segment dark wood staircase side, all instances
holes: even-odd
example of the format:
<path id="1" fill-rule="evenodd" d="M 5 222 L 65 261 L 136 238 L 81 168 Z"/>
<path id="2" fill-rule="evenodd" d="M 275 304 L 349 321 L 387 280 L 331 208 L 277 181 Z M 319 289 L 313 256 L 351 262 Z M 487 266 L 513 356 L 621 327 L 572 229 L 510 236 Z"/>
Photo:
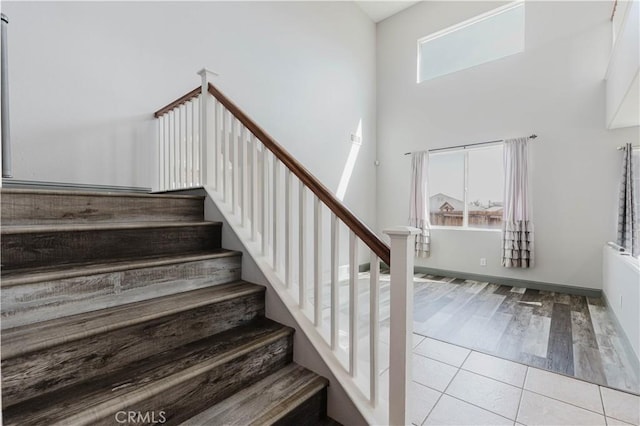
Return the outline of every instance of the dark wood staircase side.
<path id="1" fill-rule="evenodd" d="M 220 223 L 204 222 L 203 197 L 196 196 L 84 193 L 59 191 L 0 190 L 2 201 L 2 350 L 2 385 L 3 423 L 7 425 L 45 425 L 56 424 L 93 425 L 121 423 L 123 413 L 136 415 L 135 424 L 219 424 L 272 424 L 295 425 L 336 424 L 326 417 L 326 379 L 293 363 L 293 330 L 264 318 L 264 287 L 241 281 L 241 253 L 221 249 Z"/>

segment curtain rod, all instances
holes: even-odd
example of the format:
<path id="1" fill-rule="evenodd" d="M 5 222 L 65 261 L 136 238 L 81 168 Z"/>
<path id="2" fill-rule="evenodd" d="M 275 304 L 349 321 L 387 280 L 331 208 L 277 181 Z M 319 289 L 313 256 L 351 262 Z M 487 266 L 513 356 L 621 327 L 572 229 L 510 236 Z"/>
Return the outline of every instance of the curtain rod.
<path id="1" fill-rule="evenodd" d="M 429 149 L 428 152 L 433 152 L 437 151 L 453 149 L 458 148 L 465 148 L 467 147 L 481 145 L 495 143 L 504 141 L 504 139 L 500 139 L 502 140 L 496 140 L 477 143 L 448 147 L 432 149 Z M 533 139 L 537 138 L 537 134 L 533 134 L 528 137 L 529 139 Z M 408 152 L 403 155 L 410 155 L 414 152 Z"/>
<path id="2" fill-rule="evenodd" d="M 633 150 L 640 149 L 640 145 L 633 145 L 632 148 Z M 627 147 L 623 146 L 619 146 L 615 149 L 619 150 L 623 150 Z"/>

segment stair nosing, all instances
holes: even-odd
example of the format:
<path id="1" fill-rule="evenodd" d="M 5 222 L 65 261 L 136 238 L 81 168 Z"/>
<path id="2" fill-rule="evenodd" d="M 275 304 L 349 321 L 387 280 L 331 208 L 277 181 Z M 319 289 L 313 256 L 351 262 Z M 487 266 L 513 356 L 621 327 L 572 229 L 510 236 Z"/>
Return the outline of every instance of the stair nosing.
<path id="1" fill-rule="evenodd" d="M 100 222 L 96 223 L 66 224 L 62 225 L 58 224 L 18 225 L 8 225 L 0 227 L 0 235 L 6 235 L 27 234 L 38 233 L 75 232 L 100 231 L 136 229 L 180 228 L 193 227 L 220 226 L 222 223 L 218 221 L 195 221 L 191 222 L 185 221 L 165 221 L 161 222 L 110 222 L 104 223 Z"/>
<path id="2" fill-rule="evenodd" d="M 96 421 L 105 418 L 120 408 L 131 406 L 159 393 L 167 391 L 173 387 L 224 364 L 249 353 L 254 350 L 272 343 L 293 333 L 293 329 L 285 326 L 281 327 L 260 338 L 245 343 L 217 355 L 211 358 L 205 359 L 185 369 L 178 371 L 133 389 L 129 392 L 117 396 L 89 407 L 69 417 L 60 420 L 53 424 L 68 425 L 91 425 Z M 84 417 L 88 412 L 89 418 Z"/>
<path id="3" fill-rule="evenodd" d="M 329 385 L 329 381 L 316 373 L 296 363 L 290 363 L 258 381 L 240 390 L 236 393 L 198 413 L 180 424 L 180 426 L 189 426 L 191 420 L 205 422 L 209 419 L 220 417 L 224 420 L 237 407 L 241 407 L 248 399 L 242 393 L 249 393 L 249 397 L 255 393 L 255 388 L 259 389 L 268 386 L 277 386 L 279 381 L 286 380 L 290 374 L 305 374 L 304 380 L 297 379 L 287 385 L 287 392 L 282 399 L 273 399 L 268 397 L 263 406 L 255 407 L 248 418 L 242 419 L 253 425 L 271 424 L 285 417 L 320 390 Z M 282 406 L 283 403 L 287 405 L 280 411 L 272 412 Z"/>
<path id="4" fill-rule="evenodd" d="M 69 264 L 69 269 L 54 271 L 31 272 L 25 271 L 23 275 L 13 277 L 3 278 L 0 281 L 0 288 L 7 288 L 15 286 L 30 284 L 45 281 L 50 281 L 115 272 L 119 272 L 128 270 L 148 268 L 167 265 L 219 258 L 241 256 L 242 252 L 232 250 L 220 251 L 222 252 L 159 257 L 155 259 L 151 259 L 133 260 L 110 265 L 106 262 L 101 266 L 97 267 Z"/>
<path id="5" fill-rule="evenodd" d="M 36 323 L 41 326 L 48 323 L 55 325 L 51 326 L 58 328 L 72 325 L 81 316 L 96 316 L 96 321 L 104 315 L 104 311 L 110 311 L 122 310 L 135 312 L 136 316 L 119 321 L 115 321 L 111 323 L 77 331 L 69 334 L 36 340 L 30 343 L 21 340 L 19 345 L 4 343 L 0 356 L 2 360 L 13 358 L 73 341 L 78 340 L 171 315 L 211 304 L 223 302 L 231 299 L 265 291 L 264 287 L 241 280 L 233 282 L 147 300 L 117 306 L 98 311 L 93 311 Z M 197 293 L 206 293 L 207 291 L 218 290 L 225 286 L 230 287 L 244 283 L 245 287 L 230 294 L 223 295 L 214 299 L 198 299 L 190 303 L 183 303 L 176 306 L 172 309 L 160 311 L 154 310 L 145 315 L 139 315 L 135 308 L 140 306 L 157 304 L 162 300 Z M 28 333 L 34 324 L 30 324 L 3 330 L 3 339 L 6 343 L 8 335 L 24 332 Z"/>
<path id="6" fill-rule="evenodd" d="M 54 190 L 39 189 L 2 188 L 0 191 L 0 195 L 5 193 L 22 194 L 49 195 L 66 195 L 77 196 L 100 197 L 111 197 L 116 198 L 120 197 L 129 198 L 149 198 L 172 199 L 184 199 L 203 200 L 207 197 L 203 195 L 154 194 L 154 193 L 109 192 L 91 191 Z"/>

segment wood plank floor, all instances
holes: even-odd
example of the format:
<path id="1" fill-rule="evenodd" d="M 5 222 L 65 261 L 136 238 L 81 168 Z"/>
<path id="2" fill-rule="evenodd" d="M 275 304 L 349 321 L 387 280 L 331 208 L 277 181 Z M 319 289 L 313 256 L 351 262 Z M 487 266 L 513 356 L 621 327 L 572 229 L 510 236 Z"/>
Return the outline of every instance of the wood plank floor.
<path id="1" fill-rule="evenodd" d="M 611 313 L 601 299 L 500 285 L 493 283 L 416 274 L 414 278 L 414 333 L 501 358 L 577 378 L 596 384 L 640 395 L 640 368 L 628 342 L 616 325 Z M 359 313 L 357 322 L 359 341 L 358 356 L 363 373 L 357 377 L 367 377 L 369 317 L 369 272 L 359 273 L 358 285 Z M 339 284 L 338 347 L 336 353 L 346 369 L 348 365 L 349 280 L 341 280 Z M 380 274 L 380 303 L 379 314 L 382 364 L 388 363 L 389 339 L 389 274 Z M 322 335 L 328 343 L 331 335 L 330 282 L 326 281 L 322 289 Z M 309 282 L 306 291 L 306 317 L 313 319 L 313 290 Z M 297 285 L 292 289 L 297 301 Z M 363 382 L 362 389 L 368 389 L 368 384 Z"/>
<path id="2" fill-rule="evenodd" d="M 639 369 L 627 341 L 615 325 L 613 318 L 601 299 L 498 285 L 486 282 L 480 282 L 417 274 L 415 278 L 414 309 L 414 333 L 434 338 L 517 362 L 578 378 L 594 383 L 640 394 Z"/>

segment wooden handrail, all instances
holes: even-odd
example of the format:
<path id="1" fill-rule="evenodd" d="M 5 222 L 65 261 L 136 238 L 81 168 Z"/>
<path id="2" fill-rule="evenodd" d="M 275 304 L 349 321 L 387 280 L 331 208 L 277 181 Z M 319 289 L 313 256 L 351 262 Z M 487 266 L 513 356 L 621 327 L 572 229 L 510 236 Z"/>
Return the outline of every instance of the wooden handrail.
<path id="1" fill-rule="evenodd" d="M 235 104 L 209 82 L 208 91 L 252 133 L 307 187 L 339 218 L 386 264 L 390 265 L 390 248 L 361 221 L 318 180 L 288 152 L 251 119 Z"/>
<path id="2" fill-rule="evenodd" d="M 183 96 L 165 106 L 154 113 L 154 117 L 157 118 L 161 116 L 179 106 L 197 97 L 201 92 L 201 85 Z"/>

